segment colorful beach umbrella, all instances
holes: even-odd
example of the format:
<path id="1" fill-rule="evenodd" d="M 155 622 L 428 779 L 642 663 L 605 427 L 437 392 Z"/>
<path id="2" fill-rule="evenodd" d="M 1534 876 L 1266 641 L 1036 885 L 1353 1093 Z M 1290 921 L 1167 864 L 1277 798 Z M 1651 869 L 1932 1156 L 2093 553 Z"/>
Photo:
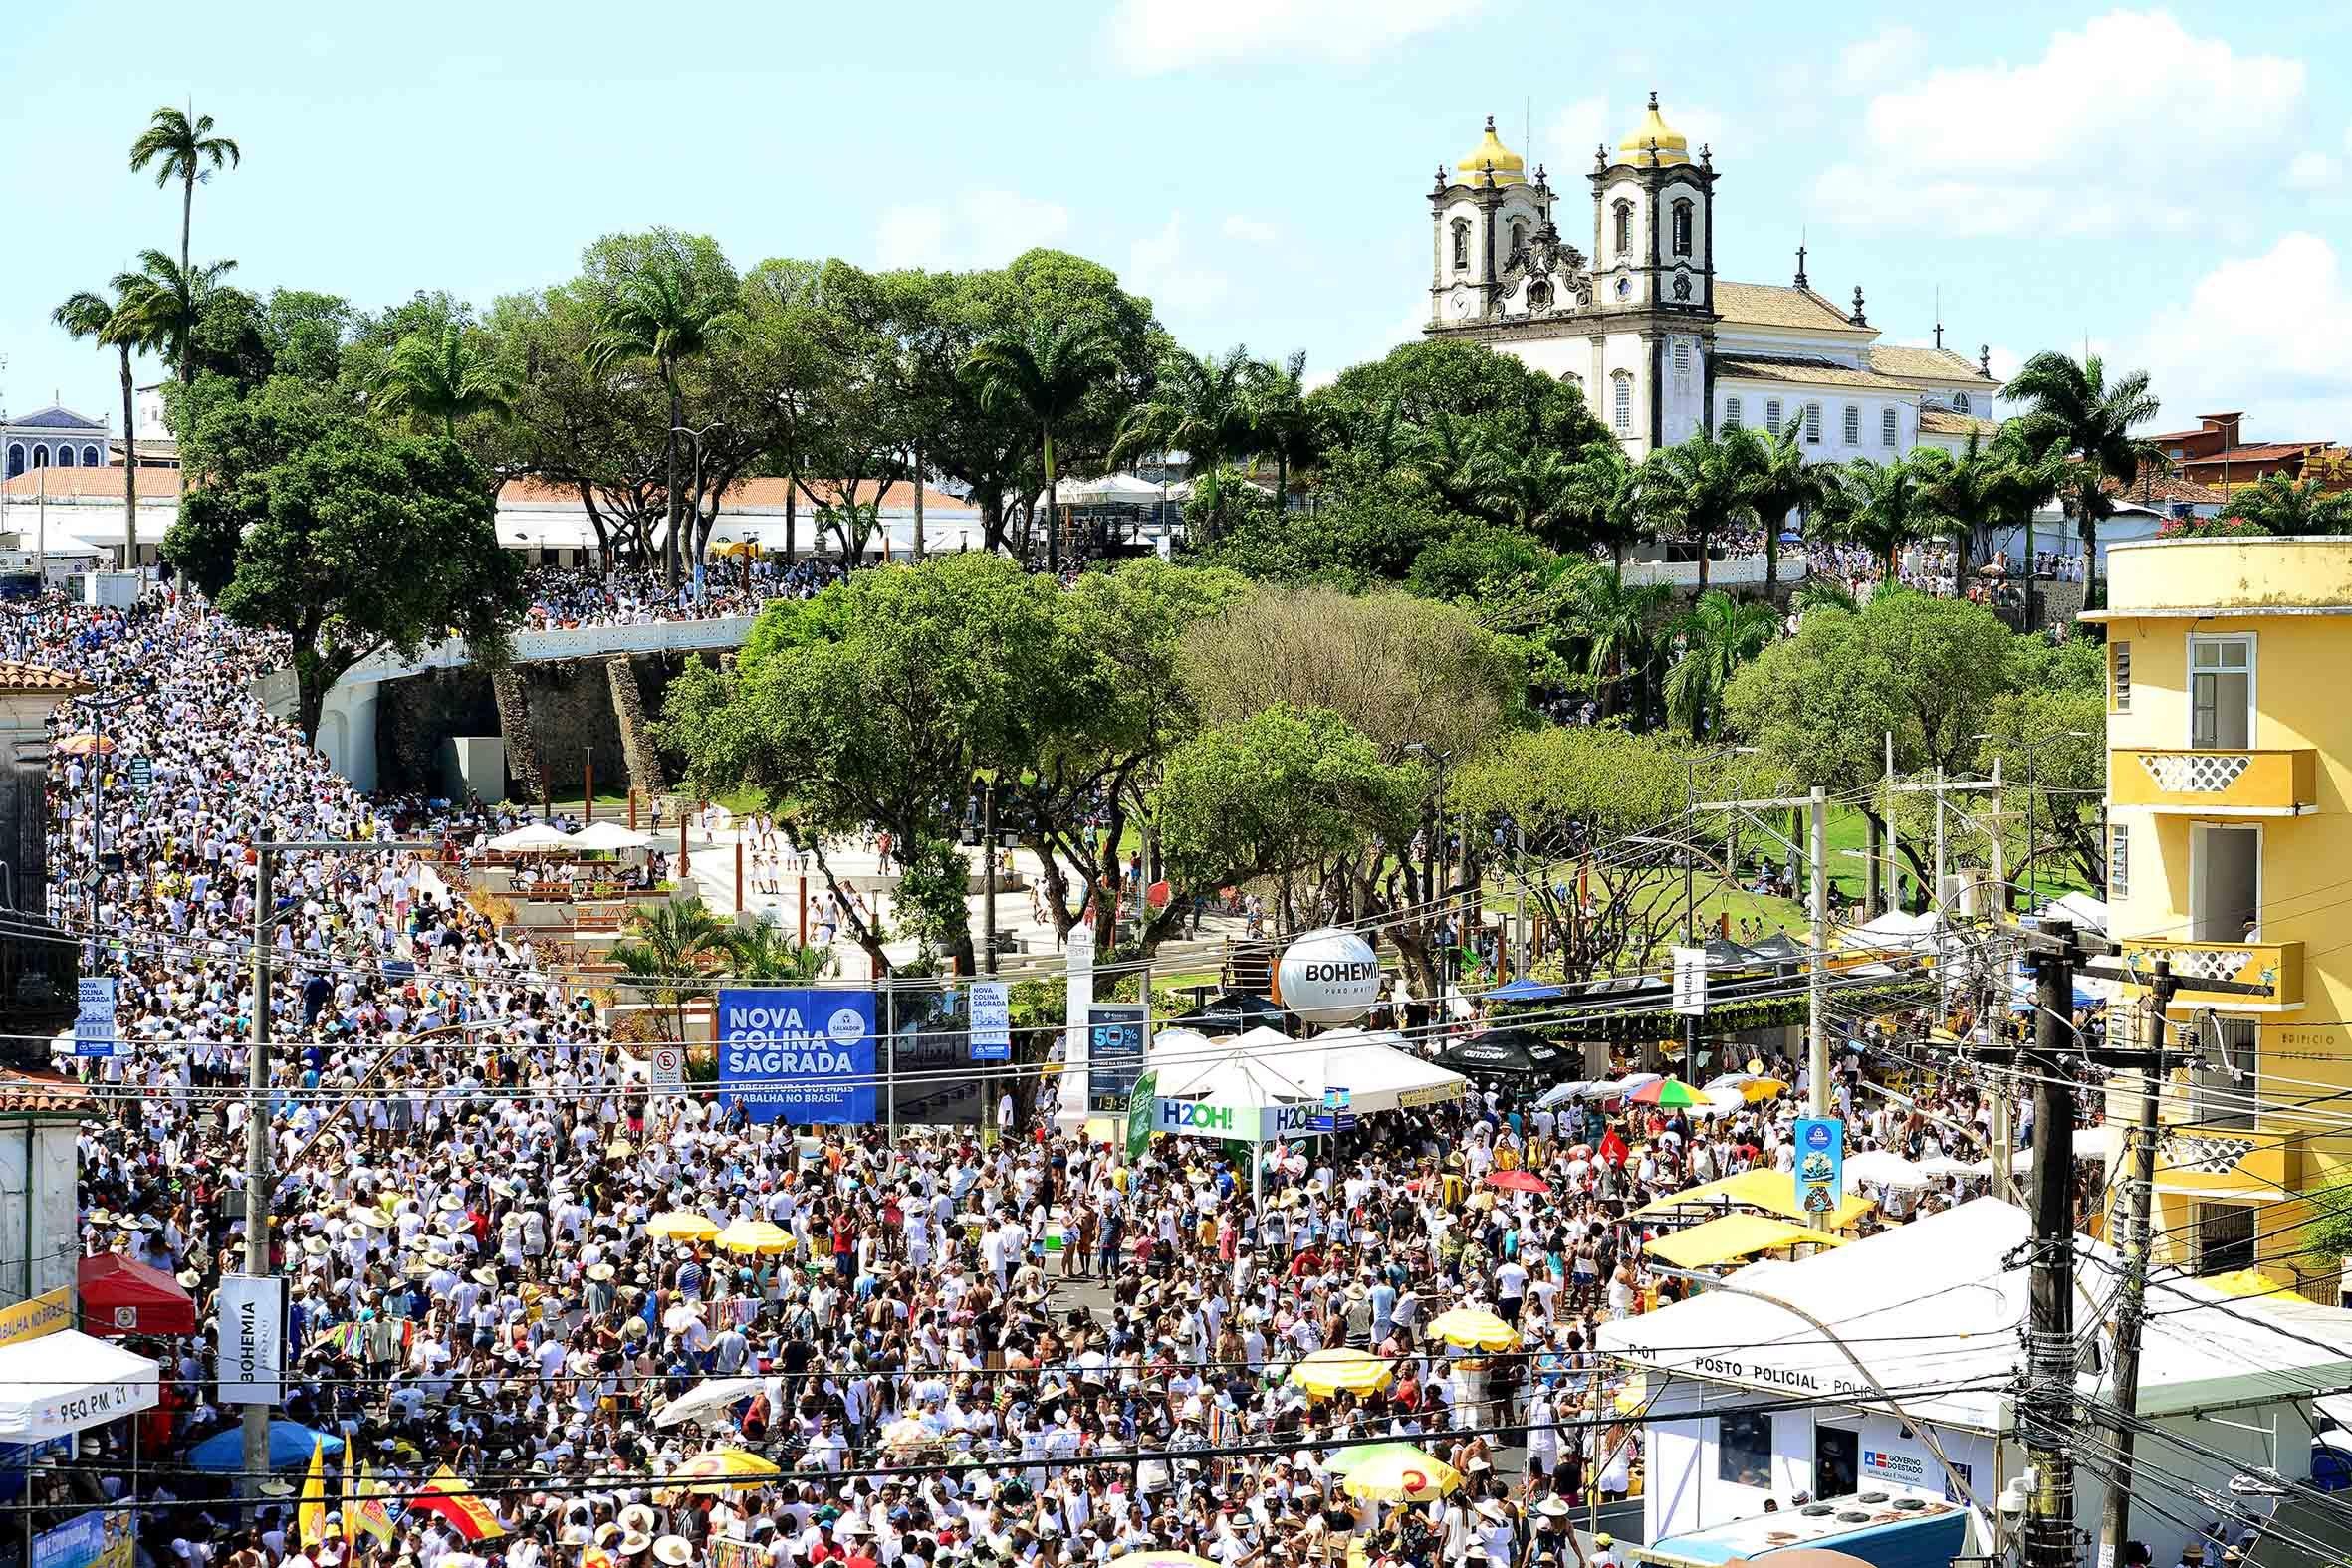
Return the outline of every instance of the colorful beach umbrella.
<path id="1" fill-rule="evenodd" d="M 750 1255 L 778 1255 L 793 1250 L 797 1244 L 792 1234 L 773 1223 L 753 1220 L 738 1220 L 716 1235 L 715 1244 L 722 1249 L 735 1253 Z"/>
<path id="2" fill-rule="evenodd" d="M 1453 1467 L 1410 1444 L 1372 1445 L 1345 1455 L 1342 1488 L 1350 1496 L 1360 1499 L 1393 1502 L 1421 1502 L 1443 1497 L 1460 1486 L 1464 1477 Z"/>
<path id="3" fill-rule="evenodd" d="M 1494 1313 L 1474 1308 L 1455 1308 L 1441 1314 L 1430 1323 L 1429 1332 L 1443 1342 L 1458 1348 L 1494 1351 L 1508 1350 L 1519 1344 L 1519 1335 L 1515 1329 Z"/>
<path id="4" fill-rule="evenodd" d="M 656 1500 L 670 1506 L 691 1493 L 708 1495 L 761 1484 L 781 1473 L 778 1464 L 741 1449 L 721 1448 L 700 1454 L 671 1469 L 666 1478 L 675 1483 L 656 1493 Z"/>
<path id="5" fill-rule="evenodd" d="M 656 1238 L 668 1240 L 708 1241 L 720 1234 L 720 1226 L 702 1215 L 681 1211 L 674 1211 L 655 1215 L 646 1225 L 647 1233 Z"/>
<path id="6" fill-rule="evenodd" d="M 1491 1173 L 1483 1179 L 1482 1185 L 1503 1190 L 1546 1195 L 1550 1191 L 1548 1183 L 1534 1173 L 1521 1168 Z"/>
<path id="7" fill-rule="evenodd" d="M 1668 1108 L 1694 1108 L 1710 1103 L 1703 1092 L 1675 1077 L 1666 1077 L 1635 1088 L 1626 1097 L 1628 1102 Z"/>

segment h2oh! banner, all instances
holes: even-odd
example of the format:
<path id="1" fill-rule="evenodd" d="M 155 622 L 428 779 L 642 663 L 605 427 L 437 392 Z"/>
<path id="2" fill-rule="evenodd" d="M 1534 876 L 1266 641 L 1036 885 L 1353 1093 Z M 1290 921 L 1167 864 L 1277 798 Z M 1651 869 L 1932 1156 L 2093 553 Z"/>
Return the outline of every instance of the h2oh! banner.
<path id="1" fill-rule="evenodd" d="M 722 989 L 718 995 L 719 1097 L 725 1106 L 742 1105 L 751 1121 L 817 1124 L 866 1124 L 877 1120 L 876 998 L 871 991 L 801 989 Z"/>

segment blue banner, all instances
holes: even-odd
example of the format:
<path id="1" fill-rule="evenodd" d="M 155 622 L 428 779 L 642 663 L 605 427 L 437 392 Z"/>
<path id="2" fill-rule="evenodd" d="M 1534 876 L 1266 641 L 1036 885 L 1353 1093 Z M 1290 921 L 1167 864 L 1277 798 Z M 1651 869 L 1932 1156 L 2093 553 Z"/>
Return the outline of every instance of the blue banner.
<path id="1" fill-rule="evenodd" d="M 1136 1004 L 1102 1004 L 1088 1008 L 1089 1046 L 1089 1109 L 1108 1113 L 1123 1110 L 1145 1066 L 1147 1008 Z"/>
<path id="2" fill-rule="evenodd" d="M 720 1102 L 730 1107 L 740 1104 L 751 1121 L 811 1124 L 866 1124 L 876 1121 L 876 998 L 870 990 L 763 989 L 723 989 L 718 993 Z"/>
<path id="3" fill-rule="evenodd" d="M 1807 1214 L 1829 1214 L 1835 1211 L 1843 1201 L 1843 1159 L 1844 1125 L 1838 1118 L 1797 1118 L 1793 1132 L 1795 1144 L 1795 1198 L 1800 1209 Z"/>

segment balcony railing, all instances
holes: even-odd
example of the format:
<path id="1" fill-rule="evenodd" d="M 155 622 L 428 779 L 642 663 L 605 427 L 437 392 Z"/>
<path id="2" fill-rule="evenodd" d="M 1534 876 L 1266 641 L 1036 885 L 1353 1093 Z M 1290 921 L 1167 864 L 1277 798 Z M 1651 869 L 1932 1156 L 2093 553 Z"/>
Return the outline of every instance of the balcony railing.
<path id="1" fill-rule="evenodd" d="M 2151 976 L 2159 959 L 2169 963 L 2176 985 L 2173 1007 L 2210 1006 L 2236 1011 L 2283 1011 L 2303 1007 L 2303 943 L 2225 943 L 2184 942 L 2153 938 L 2123 940 L 2124 969 Z M 2266 998 L 2200 989 L 2200 982 L 2227 982 L 2270 987 Z M 2136 996 L 2142 988 L 2126 984 L 2126 993 Z"/>
<path id="2" fill-rule="evenodd" d="M 2303 814 L 2316 805 L 2316 752 L 2309 748 L 2273 750 L 2202 750 L 2117 748 L 2109 756 L 2109 792 L 2112 805 L 2142 807 L 2165 813 L 2222 816 L 2274 816 Z"/>

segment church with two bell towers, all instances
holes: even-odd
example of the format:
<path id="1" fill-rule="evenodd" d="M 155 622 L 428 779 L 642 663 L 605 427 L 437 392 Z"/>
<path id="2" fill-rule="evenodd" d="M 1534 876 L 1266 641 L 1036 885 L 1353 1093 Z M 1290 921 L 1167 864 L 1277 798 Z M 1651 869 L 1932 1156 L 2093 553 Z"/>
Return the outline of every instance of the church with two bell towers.
<path id="1" fill-rule="evenodd" d="M 1709 146 L 1692 155 L 1687 139 L 1667 123 L 1653 92 L 1644 120 L 1613 150 L 1597 147 L 1590 174 L 1591 226 L 1563 234 L 1555 216 L 1558 195 L 1540 164 L 1529 178 L 1524 158 L 1502 142 L 1490 115 L 1481 142 L 1450 171 L 1441 166 L 1429 195 L 1433 252 L 1427 336 L 1481 342 L 1576 383 L 1596 415 L 1634 458 L 1698 432 L 1800 422 L 1808 452 L 1822 461 L 1868 456 L 1885 462 L 1923 444 L 1957 449 L 1972 431 L 1990 430 L 1998 383 L 1984 347 L 1974 360 L 1944 347 L 1941 322 L 1932 347 L 1880 343 L 1858 285 L 1848 311 L 1812 289 L 1801 245 L 1790 285 L 1758 285 L 1718 278 L 1714 191 L 1719 176 Z"/>

